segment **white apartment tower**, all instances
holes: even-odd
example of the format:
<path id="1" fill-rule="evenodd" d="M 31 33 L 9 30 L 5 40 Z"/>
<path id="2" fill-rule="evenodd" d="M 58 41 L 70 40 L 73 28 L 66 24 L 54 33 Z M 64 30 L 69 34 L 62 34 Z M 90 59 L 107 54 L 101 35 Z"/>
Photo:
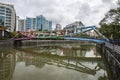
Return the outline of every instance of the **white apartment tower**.
<path id="1" fill-rule="evenodd" d="M 25 28 L 26 22 L 25 24 L 26 20 L 24 19 L 19 19 L 18 22 L 18 31 L 25 31 L 25 30 L 26 26 Z"/>
<path id="2" fill-rule="evenodd" d="M 16 24 L 16 13 L 13 5 L 9 4 L 0 3 L 0 26 L 2 26 L 6 28 L 6 30 L 11 31 L 9 32 L 13 32 L 14 31 L 16 27 L 15 28 Z"/>
<path id="3" fill-rule="evenodd" d="M 59 31 L 59 30 L 63 29 L 62 28 L 61 24 L 56 24 L 56 26 L 55 30 Z"/>

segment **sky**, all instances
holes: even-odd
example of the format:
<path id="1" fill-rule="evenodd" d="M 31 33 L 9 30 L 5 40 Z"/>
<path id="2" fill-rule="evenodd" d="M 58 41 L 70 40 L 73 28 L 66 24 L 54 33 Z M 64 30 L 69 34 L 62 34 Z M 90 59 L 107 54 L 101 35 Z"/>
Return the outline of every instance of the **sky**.
<path id="1" fill-rule="evenodd" d="M 99 23 L 101 19 L 103 19 L 106 13 L 112 8 L 116 8 L 117 6 L 116 1 L 118 0 L 0 0 L 1 3 L 4 3 L 13 4 L 16 11 L 17 17 L 18 15 L 21 19 L 25 19 L 27 17 L 35 17 L 41 15 L 45 16 L 47 20 L 51 20 L 53 23 L 53 27 L 55 27 L 55 24 L 61 24 L 63 28 L 64 27 L 68 24 L 72 23 L 76 21 L 81 21 L 85 26 L 89 26 L 94 25 L 98 26 Z"/>

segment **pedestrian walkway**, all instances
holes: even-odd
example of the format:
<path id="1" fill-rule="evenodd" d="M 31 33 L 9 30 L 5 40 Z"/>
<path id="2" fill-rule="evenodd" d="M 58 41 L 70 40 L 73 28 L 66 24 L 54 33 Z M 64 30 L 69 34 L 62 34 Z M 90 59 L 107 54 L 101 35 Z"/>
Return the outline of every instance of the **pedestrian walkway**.
<path id="1" fill-rule="evenodd" d="M 105 43 L 107 44 L 105 45 L 114 51 L 120 54 L 120 46 L 113 44 L 109 43 Z"/>

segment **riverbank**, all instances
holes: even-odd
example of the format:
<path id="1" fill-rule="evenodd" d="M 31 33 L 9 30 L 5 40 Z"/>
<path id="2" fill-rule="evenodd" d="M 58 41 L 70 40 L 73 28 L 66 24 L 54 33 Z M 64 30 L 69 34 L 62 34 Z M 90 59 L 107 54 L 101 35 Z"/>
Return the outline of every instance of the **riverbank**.
<path id="1" fill-rule="evenodd" d="M 77 41 L 73 40 L 24 40 L 26 41 L 22 41 L 22 46 L 38 46 L 51 45 L 55 45 L 66 44 L 64 45 L 69 44 L 76 44 L 76 45 L 80 43 L 82 45 L 87 45 L 85 44 L 89 45 L 90 44 L 91 46 L 92 42 L 83 41 L 79 41 L 75 40 Z"/>
<path id="2" fill-rule="evenodd" d="M 120 55 L 119 51 L 115 51 L 117 50 L 110 47 L 112 46 L 108 44 L 105 45 L 101 44 L 99 44 L 95 47 L 97 47 L 97 52 L 98 50 L 107 62 L 107 64 L 108 64 L 110 69 L 112 72 L 114 76 L 113 75 L 114 79 L 115 80 L 120 80 L 120 73 L 119 75 L 120 69 Z"/>
<path id="3" fill-rule="evenodd" d="M 0 40 L 0 47 L 9 47 L 13 46 L 13 41 L 9 40 Z"/>

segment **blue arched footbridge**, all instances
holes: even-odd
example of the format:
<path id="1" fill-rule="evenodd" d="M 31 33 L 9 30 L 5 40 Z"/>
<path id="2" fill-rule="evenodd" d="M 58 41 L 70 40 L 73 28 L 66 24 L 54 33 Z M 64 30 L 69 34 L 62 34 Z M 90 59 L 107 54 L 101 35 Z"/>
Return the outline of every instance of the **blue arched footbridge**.
<path id="1" fill-rule="evenodd" d="M 65 31 L 65 36 L 63 37 L 64 36 L 60 37 L 65 40 L 77 40 L 86 41 L 100 43 L 104 43 L 109 42 L 109 39 L 107 38 L 103 35 L 96 29 L 98 27 L 94 26 L 89 26 L 85 27 L 75 28 L 73 33 L 68 33 L 68 31 L 69 30 L 65 29 L 66 33 Z M 74 35 L 87 32 L 90 31 L 93 30 L 99 35 L 104 38 L 102 39 L 93 38 L 81 37 L 75 37 Z M 29 37 L 17 38 L 13 39 L 16 41 L 19 41 L 22 40 L 20 41 L 25 40 L 37 39 L 37 37 L 31 37 L 27 36 Z M 50 39 L 50 36 L 49 37 Z M 58 36 L 57 35 L 57 37 L 58 37 Z M 52 38 L 52 37 L 51 36 L 51 38 Z"/>
<path id="2" fill-rule="evenodd" d="M 109 42 L 104 39 L 100 39 L 88 38 L 76 37 L 65 37 L 66 40 L 75 40 L 86 41 L 98 43 L 104 43 Z"/>
<path id="3" fill-rule="evenodd" d="M 67 32 L 68 30 L 66 28 L 66 33 L 64 38 L 67 40 L 76 40 L 87 41 L 99 43 L 104 43 L 109 42 L 109 39 L 107 38 L 96 29 L 98 27 L 94 26 L 90 26 L 86 27 L 83 27 L 75 29 L 77 28 L 75 28 L 73 33 L 66 34 L 69 32 Z M 93 38 L 81 37 L 76 37 L 72 36 L 74 35 L 87 32 L 90 31 L 93 30 L 100 36 L 104 38 L 102 39 Z M 77 33 L 77 31 L 78 31 L 78 32 Z"/>

